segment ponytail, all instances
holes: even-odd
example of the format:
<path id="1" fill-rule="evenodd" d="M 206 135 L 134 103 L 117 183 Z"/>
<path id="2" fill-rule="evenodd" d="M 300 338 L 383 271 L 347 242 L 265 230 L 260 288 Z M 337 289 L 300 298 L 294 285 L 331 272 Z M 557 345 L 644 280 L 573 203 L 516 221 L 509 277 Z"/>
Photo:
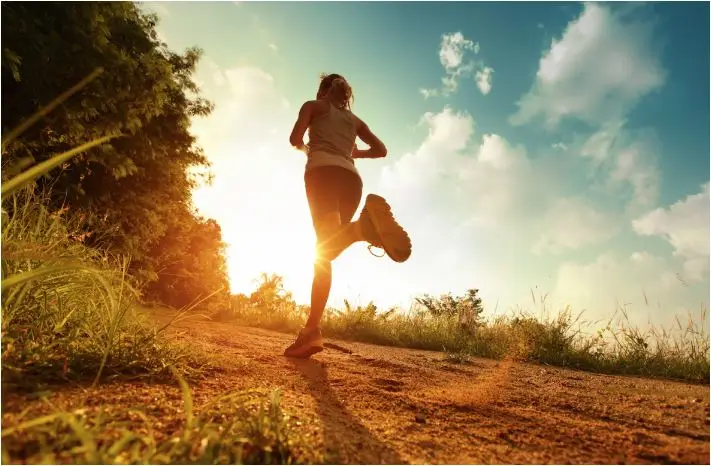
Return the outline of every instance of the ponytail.
<path id="1" fill-rule="evenodd" d="M 338 107 L 350 109 L 353 98 L 353 92 L 351 87 L 343 77 L 337 74 L 326 75 L 322 74 L 321 77 L 321 83 L 319 89 L 319 94 L 329 97 L 333 101 L 335 101 Z"/>

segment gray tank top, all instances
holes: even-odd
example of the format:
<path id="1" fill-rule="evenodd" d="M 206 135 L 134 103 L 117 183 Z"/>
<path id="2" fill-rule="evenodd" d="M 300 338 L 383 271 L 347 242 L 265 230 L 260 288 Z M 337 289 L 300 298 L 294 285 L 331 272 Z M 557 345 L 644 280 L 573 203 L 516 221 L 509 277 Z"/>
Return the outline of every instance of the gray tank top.
<path id="1" fill-rule="evenodd" d="M 318 117 L 312 122 L 309 128 L 309 138 L 307 160 L 305 171 L 324 166 L 339 166 L 358 174 L 352 154 L 357 136 L 356 118 L 349 110 L 338 108 L 329 102 L 329 109 L 325 114 Z"/>

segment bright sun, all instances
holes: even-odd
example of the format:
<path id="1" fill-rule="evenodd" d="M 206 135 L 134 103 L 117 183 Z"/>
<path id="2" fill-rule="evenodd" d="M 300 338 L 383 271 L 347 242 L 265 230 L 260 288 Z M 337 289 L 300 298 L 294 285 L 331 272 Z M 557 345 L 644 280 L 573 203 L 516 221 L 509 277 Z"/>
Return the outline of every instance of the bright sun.
<path id="1" fill-rule="evenodd" d="M 261 273 L 276 273 L 284 278 L 284 285 L 298 299 L 308 298 L 315 254 L 315 239 L 306 201 L 294 193 L 300 186 L 291 187 L 292 191 L 288 196 L 278 192 L 271 196 L 245 196 L 241 193 L 231 192 L 233 184 L 229 184 L 216 177 L 213 186 L 203 186 L 193 191 L 193 200 L 201 214 L 215 219 L 220 225 L 226 247 L 226 258 L 231 292 L 248 294 L 254 291 Z M 233 202 L 224 202 L 228 198 Z"/>
<path id="2" fill-rule="evenodd" d="M 228 245 L 226 255 L 231 292 L 248 294 L 256 288 L 256 281 L 261 273 L 276 273 L 282 276 L 288 289 L 299 295 L 303 294 L 305 286 L 310 286 L 310 274 L 312 270 L 315 254 L 315 249 L 313 245 L 313 235 L 308 231 L 292 229 L 288 230 L 281 229 L 269 231 L 252 231 L 225 235 L 225 241 Z"/>

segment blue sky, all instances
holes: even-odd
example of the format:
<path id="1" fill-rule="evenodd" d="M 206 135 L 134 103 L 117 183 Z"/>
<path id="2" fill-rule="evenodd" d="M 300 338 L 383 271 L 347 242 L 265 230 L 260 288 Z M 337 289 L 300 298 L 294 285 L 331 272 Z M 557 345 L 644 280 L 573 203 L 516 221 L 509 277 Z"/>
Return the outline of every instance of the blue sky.
<path id="1" fill-rule="evenodd" d="M 369 256 L 362 244 L 350 249 L 336 265 L 331 305 L 339 306 L 342 300 L 404 305 L 420 293 L 462 292 L 469 287 L 479 287 L 490 312 L 502 312 L 514 306 L 532 307 L 531 290 L 548 296 L 554 310 L 568 304 L 591 320 L 609 317 L 622 302 L 636 324 L 670 325 L 674 315 L 698 310 L 709 298 L 709 7 L 707 3 L 668 4 L 486 3 L 204 2 L 194 3 L 146 3 L 160 17 L 158 32 L 173 50 L 198 45 L 206 54 L 196 75 L 204 94 L 217 104 L 213 116 L 195 122 L 193 129 L 213 164 L 216 183 L 195 193 L 197 208 L 220 221 L 230 248 L 229 265 L 234 291 L 249 291 L 260 271 L 281 273 L 298 301 L 307 302 L 313 237 L 303 192 L 303 156 L 288 147 L 288 134 L 301 102 L 314 97 L 320 72 L 340 72 L 353 84 L 356 98 L 354 109 L 390 147 L 387 159 L 359 163 L 366 191 L 385 195 L 414 240 L 412 260 L 400 265 Z"/>

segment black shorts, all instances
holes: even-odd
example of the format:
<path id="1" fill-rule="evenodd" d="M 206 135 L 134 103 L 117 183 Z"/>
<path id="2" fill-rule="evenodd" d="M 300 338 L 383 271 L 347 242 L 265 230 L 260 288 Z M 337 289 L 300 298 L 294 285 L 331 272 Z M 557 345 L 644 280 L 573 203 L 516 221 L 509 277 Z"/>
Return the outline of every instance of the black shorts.
<path id="1" fill-rule="evenodd" d="M 363 187 L 361 177 L 354 172 L 345 168 L 334 166 L 327 166 L 312 169 L 306 172 L 304 176 L 306 194 L 316 235 L 320 236 L 318 225 L 325 215 L 334 212 L 339 212 L 341 225 L 351 222 L 361 201 Z"/>

